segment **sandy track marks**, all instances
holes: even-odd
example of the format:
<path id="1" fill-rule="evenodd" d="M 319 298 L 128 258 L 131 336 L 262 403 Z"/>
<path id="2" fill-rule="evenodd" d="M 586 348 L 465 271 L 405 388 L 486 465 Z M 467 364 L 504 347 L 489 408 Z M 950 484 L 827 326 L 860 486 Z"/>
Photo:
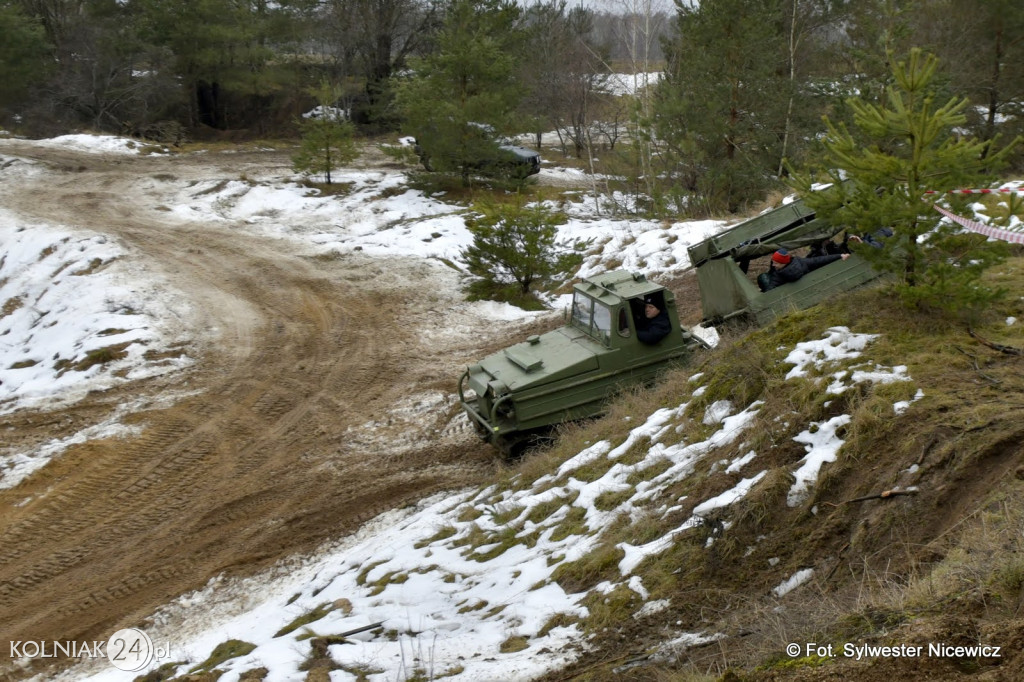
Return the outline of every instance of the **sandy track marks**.
<path id="1" fill-rule="evenodd" d="M 255 172 L 262 167 L 259 157 L 114 160 L 64 152 L 34 151 L 36 158 L 59 168 L 6 191 L 6 206 L 29 220 L 53 222 L 110 234 L 187 296 L 197 309 L 196 366 L 172 379 L 153 380 L 91 397 L 62 415 L 50 413 L 37 424 L 21 414 L 8 418 L 25 444 L 67 432 L 107 413 L 118 403 L 171 389 L 190 392 L 171 406 L 140 410 L 127 419 L 142 432 L 130 438 L 93 441 L 73 447 L 18 488 L 0 494 L 0 602 L 3 606 L 0 639 L 85 639 L 108 636 L 117 626 L 138 624 L 156 607 L 224 571 L 247 573 L 295 552 L 308 551 L 379 513 L 438 490 L 474 484 L 495 467 L 491 452 L 444 416 L 416 427 L 381 418 L 410 395 L 436 391 L 468 359 L 466 348 L 423 347 L 409 322 L 424 296 L 416 264 L 397 261 L 386 266 L 359 257 L 323 262 L 302 257 L 288 241 L 249 236 L 231 224 L 186 224 L 169 217 L 159 194 L 131 194 L 141 175 L 172 174 L 178 183 Z M 373 424 L 373 438 L 362 437 L 367 424 Z"/>

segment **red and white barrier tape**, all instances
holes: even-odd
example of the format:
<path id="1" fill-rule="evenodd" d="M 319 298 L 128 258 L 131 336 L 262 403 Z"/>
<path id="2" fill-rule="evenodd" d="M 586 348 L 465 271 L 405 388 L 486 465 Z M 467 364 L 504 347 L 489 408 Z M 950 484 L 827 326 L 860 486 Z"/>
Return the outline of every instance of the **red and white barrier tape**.
<path id="1" fill-rule="evenodd" d="M 1024 193 L 1024 187 L 1018 188 L 1006 188 L 984 189 L 961 189 L 941 191 L 939 190 L 928 190 L 923 193 L 928 194 L 990 194 L 1013 193 L 1017 192 Z"/>
<path id="2" fill-rule="evenodd" d="M 938 205 L 932 205 L 935 209 L 947 217 L 969 230 L 974 231 L 992 238 L 1010 242 L 1024 244 L 1024 232 L 1018 232 L 1006 230 L 994 227 L 957 215 Z"/>

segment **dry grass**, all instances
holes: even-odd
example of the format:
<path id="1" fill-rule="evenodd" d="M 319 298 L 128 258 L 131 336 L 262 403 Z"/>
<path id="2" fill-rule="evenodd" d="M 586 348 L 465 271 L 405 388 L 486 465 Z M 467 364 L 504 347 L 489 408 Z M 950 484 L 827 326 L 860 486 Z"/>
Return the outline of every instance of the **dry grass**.
<path id="1" fill-rule="evenodd" d="M 502 653 L 513 653 L 527 649 L 529 645 L 527 638 L 520 636 L 511 636 L 501 643 L 499 650 Z"/>
<path id="2" fill-rule="evenodd" d="M 561 563 L 552 574 L 552 579 L 556 582 L 568 593 L 574 593 L 585 592 L 604 580 L 614 580 L 619 574 L 618 565 L 625 555 L 624 551 L 616 546 L 616 542 L 604 541 L 599 546 L 577 561 Z"/>
<path id="3" fill-rule="evenodd" d="M 109 363 L 127 357 L 127 348 L 132 342 L 131 341 L 87 351 L 85 357 L 76 362 L 66 359 L 60 359 L 53 365 L 59 374 L 70 370 L 79 371 L 84 371 L 96 365 Z"/>
<path id="4" fill-rule="evenodd" d="M 76 271 L 71 273 L 74 276 L 86 276 L 101 271 L 111 264 L 116 259 L 112 259 L 105 261 L 100 258 L 92 258 L 88 265 Z"/>
<path id="5" fill-rule="evenodd" d="M 596 549 L 580 560 L 558 566 L 555 579 L 569 592 L 589 589 L 605 580 L 618 582 L 619 542 L 647 543 L 676 528 L 694 505 L 735 482 L 710 462 L 754 451 L 758 455 L 743 473 L 769 472 L 746 497 L 720 512 L 729 527 L 718 537 L 700 528 L 679 533 L 668 551 L 647 558 L 635 570 L 653 599 L 670 599 L 675 610 L 663 620 L 649 616 L 650 626 L 670 620 L 713 631 L 753 633 L 693 658 L 694 669 L 648 669 L 648 679 L 684 679 L 733 666 L 748 670 L 760 664 L 769 670 L 813 669 L 825 662 L 812 656 L 791 660 L 782 653 L 790 641 L 848 641 L 893 634 L 920 619 L 957 609 L 980 618 L 1015 617 L 1024 606 L 1023 501 L 1011 474 L 1024 469 L 1019 443 L 1024 441 L 1024 377 L 1020 356 L 1002 352 L 970 336 L 960 324 L 908 309 L 878 288 L 864 290 L 724 342 L 700 365 L 669 376 L 654 389 L 620 396 L 605 418 L 567 433 L 567 445 L 551 449 L 543 462 L 524 463 L 518 485 L 540 478 L 585 446 L 607 438 L 614 446 L 624 441 L 639 416 L 686 402 L 685 427 L 670 436 L 692 444 L 714 430 L 700 423 L 709 404 L 727 399 L 738 409 L 764 399 L 753 427 L 734 445 L 719 451 L 665 491 L 660 500 L 687 499 L 675 515 L 648 514 L 601 529 Z M 869 367 L 906 365 L 910 382 L 861 383 L 838 395 L 824 395 L 826 376 L 786 382 L 784 358 L 797 342 L 821 338 L 827 328 L 841 325 L 860 333 L 879 334 L 863 353 Z M 786 504 L 794 467 L 807 450 L 791 439 L 798 431 L 841 414 L 851 415 L 850 423 L 837 434 L 846 441 L 836 461 L 823 467 L 809 500 L 793 509 Z M 982 338 L 1016 348 L 1024 347 L 1024 323 L 1006 324 L 1008 316 L 1024 320 L 1024 258 L 1014 258 L 990 272 L 987 278 L 1015 292 L 973 330 Z M 580 623 L 588 633 L 625 626 L 639 605 L 622 585 L 610 593 L 592 592 L 585 602 L 591 614 Z M 778 600 L 771 596 L 771 588 L 808 565 L 816 570 L 811 582 Z M 670 464 L 656 459 L 629 475 L 631 487 L 664 473 Z M 920 487 L 917 495 L 862 501 L 856 499 L 907 485 Z M 617 461 L 634 465 L 643 462 L 651 443 L 642 439 Z M 580 470 L 579 480 L 593 480 L 610 466 L 602 457 Z M 611 510 L 630 496 L 624 491 L 598 497 L 601 508 Z M 697 385 L 707 387 L 697 399 L 688 395 Z M 688 382 L 690 372 L 704 371 L 697 383 Z M 900 415 L 893 405 L 913 400 Z"/>
<path id="6" fill-rule="evenodd" d="M 0 306 L 0 319 L 7 316 L 24 306 L 24 295 L 13 297 L 6 300 L 2 306 Z"/>

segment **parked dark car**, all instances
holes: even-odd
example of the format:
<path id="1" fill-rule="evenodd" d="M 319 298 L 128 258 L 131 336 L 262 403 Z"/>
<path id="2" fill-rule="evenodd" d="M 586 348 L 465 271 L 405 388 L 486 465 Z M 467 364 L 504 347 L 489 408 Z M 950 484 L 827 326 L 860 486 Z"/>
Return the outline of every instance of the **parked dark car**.
<path id="1" fill-rule="evenodd" d="M 540 172 L 541 156 L 537 151 L 513 144 L 508 140 L 498 137 L 492 127 L 484 124 L 470 123 L 468 129 L 472 133 L 474 150 L 479 150 L 479 158 L 472 159 L 467 164 L 472 171 L 485 176 L 522 179 Z M 440 164 L 436 162 L 440 154 L 427 135 L 416 139 L 414 149 L 426 171 L 433 171 L 445 167 L 459 166 L 453 159 L 453 164 Z"/>

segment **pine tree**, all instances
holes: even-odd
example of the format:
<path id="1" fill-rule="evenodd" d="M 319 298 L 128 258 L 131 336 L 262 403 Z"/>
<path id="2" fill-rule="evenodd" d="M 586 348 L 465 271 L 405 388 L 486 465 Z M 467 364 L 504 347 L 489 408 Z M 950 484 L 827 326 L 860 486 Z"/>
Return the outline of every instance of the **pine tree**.
<path id="1" fill-rule="evenodd" d="M 271 22 L 288 15 L 277 3 L 248 3 L 229 0 L 138 0 L 138 9 L 142 14 L 146 41 L 152 45 L 165 47 L 172 56 L 182 90 L 182 96 L 189 109 L 188 126 L 204 125 L 218 129 L 227 129 L 241 125 L 250 117 L 254 104 L 267 96 L 276 87 L 268 78 L 274 55 L 268 33 Z"/>
<path id="2" fill-rule="evenodd" d="M 668 63 L 655 98 L 656 129 L 675 165 L 673 183 L 688 190 L 695 201 L 689 201 L 693 213 L 735 212 L 752 200 L 760 200 L 760 193 L 772 182 L 778 163 L 791 83 L 787 77 L 787 39 L 781 2 L 757 0 L 704 0 L 699 3 L 677 3 L 676 35 L 666 47 Z"/>
<path id="3" fill-rule="evenodd" d="M 5 5 L 0 5 L 0 34 L 3 38 L 0 42 L 0 109 L 8 105 L 15 105 L 19 98 L 23 97 L 33 83 L 38 82 L 48 69 L 47 56 L 50 52 L 42 25 L 24 13 L 17 5 Z"/>
<path id="4" fill-rule="evenodd" d="M 299 124 L 301 132 L 300 150 L 293 158 L 293 167 L 295 171 L 308 175 L 321 175 L 327 184 L 332 184 L 332 171 L 356 157 L 358 152 L 353 140 L 354 128 L 346 118 L 345 113 L 332 105 L 337 98 L 334 90 L 328 84 L 322 84 L 315 94 L 320 106 Z"/>
<path id="5" fill-rule="evenodd" d="M 548 209 L 540 205 L 524 205 L 519 201 L 513 204 L 484 204 L 477 206 L 478 214 L 467 221 L 467 228 L 473 236 L 473 243 L 462 251 L 462 257 L 472 277 L 466 288 L 470 300 L 494 298 L 522 303 L 530 298 L 531 287 L 547 285 L 560 278 L 568 276 L 582 263 L 581 249 L 585 248 L 585 243 L 566 244 L 557 242 L 558 225 L 566 223 L 565 215 Z"/>
<path id="6" fill-rule="evenodd" d="M 996 295 L 977 283 L 982 270 L 999 258 L 999 249 L 978 235 L 967 235 L 945 222 L 932 207 L 946 189 L 990 185 L 993 170 L 1004 161 L 1010 146 L 996 152 L 991 143 L 958 137 L 956 130 L 964 123 L 966 100 L 956 96 L 938 106 L 933 84 L 938 59 L 914 48 L 907 59 L 893 66 L 894 83 L 888 87 L 882 104 L 855 98 L 847 101 L 859 136 L 852 135 L 845 125 L 834 125 L 827 117 L 823 164 L 834 185 L 828 191 L 811 191 L 811 175 L 798 176 L 794 183 L 809 205 L 836 225 L 844 225 L 857 234 L 869 234 L 885 226 L 895 231 L 882 249 L 863 247 L 859 249 L 880 270 L 897 274 L 900 291 L 907 301 L 953 310 L 960 307 L 977 308 Z"/>
<path id="7" fill-rule="evenodd" d="M 518 24 L 522 11 L 515 3 L 504 0 L 450 0 L 438 40 L 439 50 L 423 59 L 411 60 L 411 77 L 401 83 L 396 94 L 397 104 L 405 119 L 405 126 L 429 152 L 432 170 L 460 175 L 464 186 L 468 186 L 474 169 L 491 161 L 497 162 L 500 154 L 492 132 L 508 131 L 519 92 L 516 76 L 517 46 L 523 35 Z"/>
<path id="8" fill-rule="evenodd" d="M 1024 130 L 1024 121 L 1020 115 L 1024 110 L 1024 15 L 1017 0 L 948 0 L 934 8 L 930 24 L 937 29 L 936 47 L 943 64 L 947 65 L 952 89 L 970 99 L 975 106 L 967 110 L 968 124 L 982 140 L 990 139 L 999 131 Z M 1019 169 L 1022 160 L 1019 155 L 1016 161 Z"/>

